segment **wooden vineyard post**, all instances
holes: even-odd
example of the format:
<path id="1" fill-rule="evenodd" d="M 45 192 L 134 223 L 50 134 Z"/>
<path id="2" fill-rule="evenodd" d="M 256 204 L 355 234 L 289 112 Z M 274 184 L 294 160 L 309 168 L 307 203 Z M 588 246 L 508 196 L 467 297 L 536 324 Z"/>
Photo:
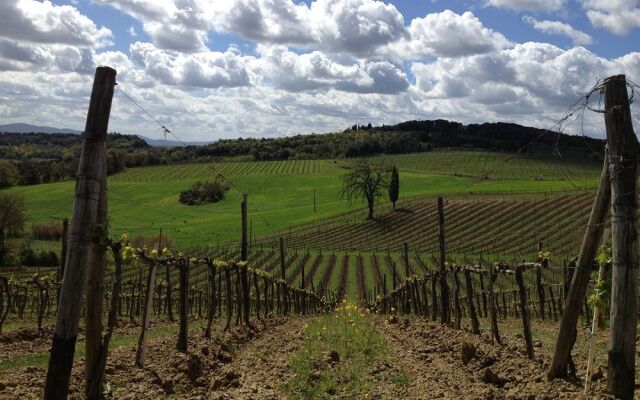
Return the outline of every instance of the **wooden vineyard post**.
<path id="1" fill-rule="evenodd" d="M 165 267 L 165 278 L 167 287 L 166 292 L 166 301 L 168 317 L 171 322 L 174 322 L 175 320 L 173 313 L 173 293 L 171 280 L 171 274 L 170 265 L 167 263 Z"/>
<path id="2" fill-rule="evenodd" d="M 550 367 L 547 375 L 549 379 L 566 377 L 572 348 L 574 344 L 577 333 L 576 325 L 588 286 L 591 274 L 591 267 L 604 230 L 604 223 L 606 219 L 611 196 L 611 188 L 609 180 L 609 159 L 605 150 L 605 157 L 598 190 L 596 194 L 576 265 L 564 303 L 560 325 L 556 338 L 554 353 Z M 564 267 L 564 279 L 568 280 L 569 271 L 565 260 Z"/>
<path id="3" fill-rule="evenodd" d="M 65 268 L 67 248 L 68 238 L 68 232 L 69 222 L 68 218 L 63 218 L 63 228 L 61 249 L 60 266 L 58 273 L 58 277 L 57 278 L 58 282 L 62 282 Z M 56 301 L 58 304 L 60 297 L 60 292 L 61 288 L 58 286 L 56 297 Z"/>
<path id="4" fill-rule="evenodd" d="M 635 343 L 637 327 L 638 289 L 638 270 L 639 266 L 638 253 L 637 207 L 638 143 L 633 130 L 625 75 L 615 75 L 604 80 L 604 96 L 605 120 L 609 153 L 609 165 L 611 185 L 612 276 L 612 286 L 610 316 L 610 339 L 609 343 L 607 383 L 608 389 L 615 396 L 624 399 L 634 398 L 635 368 Z"/>
<path id="5" fill-rule="evenodd" d="M 92 381 L 87 391 L 91 394 L 92 398 L 101 398 L 102 394 L 102 385 L 105 373 L 110 341 L 116 326 L 119 307 L 120 296 L 122 285 L 122 270 L 123 260 L 121 251 L 122 247 L 120 242 L 112 243 L 111 248 L 113 255 L 115 267 L 114 279 L 112 287 L 111 301 L 107 325 L 107 330 L 103 339 L 100 354 L 96 363 Z"/>
<path id="6" fill-rule="evenodd" d="M 209 292 L 208 304 L 207 313 L 207 327 L 204 336 L 209 339 L 211 338 L 213 321 L 215 315 L 216 297 L 216 283 L 215 279 L 216 273 L 214 262 L 208 259 L 207 259 L 206 263 L 207 269 L 207 273 Z"/>
<path id="7" fill-rule="evenodd" d="M 441 299 L 440 303 L 441 313 L 441 324 L 450 324 L 451 320 L 449 302 L 449 289 L 446 278 L 445 259 L 446 261 L 445 244 L 444 210 L 442 197 L 438 197 L 437 202 L 439 230 L 439 247 L 440 257 L 439 261 L 440 273 L 440 279 Z"/>
<path id="8" fill-rule="evenodd" d="M 245 325 L 250 325 L 249 319 L 250 305 L 250 290 L 248 278 L 248 265 L 240 266 L 240 271 L 242 295 L 243 319 Z M 242 223 L 242 242 L 241 257 L 243 262 L 247 264 L 248 258 L 248 248 L 247 225 L 247 193 L 244 192 L 241 205 Z"/>
<path id="9" fill-rule="evenodd" d="M 536 276 L 536 287 L 538 302 L 539 306 L 538 315 L 540 319 L 544 321 L 546 319 L 545 310 L 545 295 L 544 288 L 542 282 L 542 266 L 536 266 L 535 270 Z M 542 250 L 542 241 L 540 241 L 537 247 L 538 253 L 537 257 L 539 257 L 539 254 Z"/>
<path id="10" fill-rule="evenodd" d="M 405 269 L 405 277 L 409 277 L 410 276 L 409 255 L 408 243 L 405 242 L 403 246 L 404 259 Z"/>
<path id="11" fill-rule="evenodd" d="M 180 284 L 180 301 L 179 316 L 180 320 L 179 327 L 179 335 L 177 345 L 177 350 L 180 352 L 186 353 L 188 349 L 188 324 L 189 302 L 188 296 L 189 288 L 189 260 L 182 260 L 178 260 L 177 266 L 179 270 Z"/>
<path id="12" fill-rule="evenodd" d="M 455 317 L 454 328 L 460 330 L 461 326 L 462 313 L 460 301 L 460 282 L 457 267 L 452 272 L 454 279 L 454 305 Z"/>
<path id="13" fill-rule="evenodd" d="M 96 239 L 104 239 L 98 236 L 106 235 L 106 226 L 99 226 L 101 200 L 106 201 L 106 141 L 109 118 L 115 83 L 116 71 L 108 67 L 97 67 L 89 106 L 77 176 L 73 212 L 69 231 L 65 267 L 46 379 L 44 398 L 48 400 L 67 398 L 78 330 L 82 301 L 90 262 L 93 258 L 92 253 L 93 244 Z"/>
<path id="14" fill-rule="evenodd" d="M 480 334 L 479 323 L 475 308 L 473 290 L 473 286 L 469 270 L 465 268 L 464 272 L 466 287 L 466 292 L 467 306 L 469 313 L 471 321 L 472 329 L 472 333 L 476 334 L 476 335 Z"/>
<path id="15" fill-rule="evenodd" d="M 523 279 L 523 272 L 521 266 L 517 266 L 515 272 L 515 276 L 516 282 L 518 286 L 519 292 L 521 314 L 523 323 L 523 328 L 527 354 L 530 359 L 533 359 L 534 355 L 533 348 L 529 315 L 527 301 L 528 303 L 526 290 Z"/>
<path id="16" fill-rule="evenodd" d="M 232 285 L 231 272 L 229 264 L 224 266 L 225 286 L 225 292 L 227 303 L 227 313 L 225 326 L 224 331 L 228 331 L 230 327 L 233 310 Z"/>
<path id="17" fill-rule="evenodd" d="M 490 317 L 491 321 L 491 325 L 492 339 L 499 344 L 501 344 L 501 339 L 499 333 L 497 318 L 496 300 L 494 290 L 494 284 L 498 276 L 495 273 L 495 267 L 490 264 L 489 267 L 489 283 L 488 288 L 489 292 L 488 296 Z"/>
<path id="18" fill-rule="evenodd" d="M 283 237 L 280 237 L 279 243 L 280 251 L 280 256 L 281 276 L 282 280 L 286 281 L 285 262 L 285 257 L 284 244 Z"/>
<path id="19" fill-rule="evenodd" d="M 149 326 L 153 302 L 153 293 L 155 285 L 156 273 L 158 263 L 158 259 L 154 262 L 150 263 L 148 273 L 144 307 L 143 311 L 141 331 L 140 333 L 136 355 L 135 365 L 141 368 L 144 368 L 144 358 L 145 354 L 146 338 Z M 160 229 L 158 244 L 157 257 L 160 257 L 162 249 L 161 245 L 162 239 L 162 229 Z"/>

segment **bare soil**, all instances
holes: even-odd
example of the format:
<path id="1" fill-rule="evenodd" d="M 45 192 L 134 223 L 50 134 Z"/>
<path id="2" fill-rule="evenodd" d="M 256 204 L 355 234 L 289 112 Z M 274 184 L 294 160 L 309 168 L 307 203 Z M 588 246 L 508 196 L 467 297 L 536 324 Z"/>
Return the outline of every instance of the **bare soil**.
<path id="1" fill-rule="evenodd" d="M 582 387 L 576 382 L 572 383 L 562 380 L 547 381 L 546 375 L 551 349 L 543 349 L 541 342 L 535 342 L 536 357 L 532 360 L 527 358 L 522 339 L 515 335 L 505 335 L 502 345 L 494 345 L 488 336 L 478 336 L 466 331 L 457 331 L 423 319 L 401 318 L 390 323 L 378 323 L 380 331 L 386 338 L 395 355 L 398 365 L 409 377 L 409 387 L 407 399 L 542 399 L 607 399 L 614 398 L 604 393 L 606 377 L 601 376 L 593 385 L 593 391 L 588 395 L 584 395 Z"/>
<path id="2" fill-rule="evenodd" d="M 149 339 L 145 369 L 134 367 L 135 345 L 123 346 L 112 351 L 107 365 L 106 378 L 107 399 L 141 400 L 166 398 L 191 400 L 246 399 L 287 399 L 282 386 L 292 377 L 288 365 L 290 357 L 299 349 L 304 340 L 303 327 L 306 319 L 274 317 L 257 323 L 255 329 L 234 326 L 230 332 L 215 331 L 213 340 L 204 338 L 200 329 L 190 331 L 189 354 L 176 352 L 176 334 Z M 386 340 L 391 352 L 390 362 L 383 365 L 372 365 L 369 373 L 373 375 L 394 371 L 408 376 L 408 382 L 400 387 L 385 384 L 384 379 L 369 398 L 386 399 L 396 398 L 413 399 L 611 399 L 605 392 L 606 373 L 600 375 L 590 396 L 583 395 L 581 384 L 558 380 L 549 383 L 545 376 L 551 349 L 536 341 L 536 357 L 532 361 L 526 357 L 521 336 L 506 333 L 503 345 L 493 345 L 487 335 L 478 336 L 465 331 L 457 331 L 423 319 L 401 317 L 389 323 L 377 316 L 377 329 Z M 37 367 L 25 367 L 0 377 L 0 399 L 41 399 L 46 369 Z M 50 345 L 50 328 L 43 332 L 17 331 L 3 336 L 0 342 L 0 352 L 11 351 L 27 352 L 47 350 Z M 70 399 L 79 400 L 83 398 L 83 358 L 78 358 L 74 365 Z M 138 332 L 135 326 L 123 328 L 128 333 Z M 346 398 L 337 393 L 330 398 Z"/>

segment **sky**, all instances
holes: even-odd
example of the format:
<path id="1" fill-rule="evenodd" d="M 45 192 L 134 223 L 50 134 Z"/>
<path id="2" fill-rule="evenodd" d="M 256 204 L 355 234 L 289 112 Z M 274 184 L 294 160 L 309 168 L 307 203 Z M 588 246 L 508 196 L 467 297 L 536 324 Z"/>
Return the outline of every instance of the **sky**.
<path id="1" fill-rule="evenodd" d="M 621 73 L 640 83 L 640 0 L 183 0 L 1 0 L 0 5 L 0 124 L 18 122 L 83 130 L 95 66 L 108 65 L 117 70 L 118 90 L 114 94 L 109 130 L 162 139 L 162 128 L 123 95 L 123 91 L 183 141 L 211 141 L 223 138 L 280 136 L 340 131 L 355 124 L 389 124 L 418 119 L 451 119 L 465 124 L 501 121 L 551 129 L 567 109 L 604 77 Z M 601 114 L 590 112 L 567 128 L 566 133 L 603 137 L 604 123 Z M 636 129 L 639 123 L 637 102 L 632 107 Z"/>

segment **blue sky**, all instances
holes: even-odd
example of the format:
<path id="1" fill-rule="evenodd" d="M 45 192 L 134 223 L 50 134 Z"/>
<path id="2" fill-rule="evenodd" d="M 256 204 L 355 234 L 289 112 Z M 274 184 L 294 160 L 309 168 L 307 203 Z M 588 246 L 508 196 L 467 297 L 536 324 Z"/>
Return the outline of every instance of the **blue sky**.
<path id="1" fill-rule="evenodd" d="M 0 8 L 0 123 L 23 122 L 81 129 L 93 68 L 102 64 L 117 68 L 120 87 L 186 140 L 211 140 L 225 137 L 286 135 L 340 130 L 354 123 L 393 123 L 409 119 L 451 119 L 463 122 L 507 121 L 547 128 L 599 79 L 613 73 L 625 73 L 631 78 L 640 81 L 640 5 L 638 0 L 401 0 L 383 2 L 376 0 L 101 0 L 5 0 Z M 159 138 L 157 126 L 116 94 L 110 128 Z M 589 135 L 601 136 L 600 117 L 588 115 L 585 126 Z"/>

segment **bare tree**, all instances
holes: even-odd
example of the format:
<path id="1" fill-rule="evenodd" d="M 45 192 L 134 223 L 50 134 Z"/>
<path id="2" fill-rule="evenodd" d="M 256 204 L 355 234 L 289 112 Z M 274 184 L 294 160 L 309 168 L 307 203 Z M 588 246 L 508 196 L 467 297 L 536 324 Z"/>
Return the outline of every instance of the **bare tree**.
<path id="1" fill-rule="evenodd" d="M 368 219 L 372 219 L 375 202 L 379 197 L 383 197 L 389 188 L 389 173 L 381 162 L 372 166 L 367 160 L 363 159 L 356 164 L 349 173 L 344 176 L 343 188 L 341 194 L 342 198 L 346 198 L 350 202 L 356 199 L 361 199 L 366 200 L 369 210 Z"/>

